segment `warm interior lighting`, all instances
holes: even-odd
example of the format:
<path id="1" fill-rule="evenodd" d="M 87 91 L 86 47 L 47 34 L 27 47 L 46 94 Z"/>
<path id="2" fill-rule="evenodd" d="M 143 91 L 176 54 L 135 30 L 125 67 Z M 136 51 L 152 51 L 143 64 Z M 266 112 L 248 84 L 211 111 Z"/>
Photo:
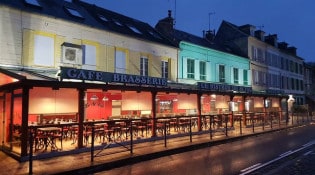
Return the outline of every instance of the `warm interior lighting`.
<path id="1" fill-rule="evenodd" d="M 90 100 L 94 101 L 98 100 L 98 98 L 95 94 L 91 96 Z"/>
<path id="2" fill-rule="evenodd" d="M 105 95 L 102 100 L 103 101 L 108 101 L 109 100 Z"/>
<path id="3" fill-rule="evenodd" d="M 89 99 L 88 101 L 86 97 L 88 95 L 85 95 L 84 100 L 86 103 L 85 102 L 85 107 L 87 108 L 91 106 L 95 106 L 104 107 L 104 101 L 108 101 L 108 99 L 105 95 L 102 99 L 103 100 L 99 100 L 99 97 L 98 96 L 94 94 L 95 95 L 92 95 Z"/>
<path id="4" fill-rule="evenodd" d="M 211 100 L 209 101 L 216 101 L 216 95 L 214 94 L 211 95 Z"/>
<path id="5" fill-rule="evenodd" d="M 294 100 L 293 95 L 289 95 L 288 103 L 289 102 L 295 102 L 295 98 Z"/>

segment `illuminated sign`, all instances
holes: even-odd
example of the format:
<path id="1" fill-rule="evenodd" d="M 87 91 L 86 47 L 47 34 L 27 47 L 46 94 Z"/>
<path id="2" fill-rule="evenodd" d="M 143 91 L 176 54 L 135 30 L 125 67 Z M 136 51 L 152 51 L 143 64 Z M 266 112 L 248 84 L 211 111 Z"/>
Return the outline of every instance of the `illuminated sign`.
<path id="1" fill-rule="evenodd" d="M 167 79 L 163 78 L 152 77 L 136 75 L 132 75 L 115 73 L 104 72 L 89 70 L 71 68 L 61 67 L 61 80 L 64 79 L 89 80 L 87 81 L 99 81 L 109 83 L 119 83 L 134 84 L 143 85 L 162 86 L 166 86 L 167 84 Z"/>
<path id="2" fill-rule="evenodd" d="M 252 88 L 251 87 L 239 86 L 230 85 L 224 84 L 206 83 L 198 82 L 198 88 L 201 90 L 219 91 L 232 91 L 243 92 L 250 93 L 252 92 Z"/>

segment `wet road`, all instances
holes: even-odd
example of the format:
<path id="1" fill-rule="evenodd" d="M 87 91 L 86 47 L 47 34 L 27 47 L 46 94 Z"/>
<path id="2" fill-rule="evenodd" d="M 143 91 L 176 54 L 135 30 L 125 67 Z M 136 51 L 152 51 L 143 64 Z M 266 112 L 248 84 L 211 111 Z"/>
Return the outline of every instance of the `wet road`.
<path id="1" fill-rule="evenodd" d="M 105 175 L 142 175 L 146 174 L 155 175 L 190 175 L 194 174 L 203 175 L 219 175 L 240 174 L 240 171 L 256 164 L 268 161 L 289 150 L 295 149 L 306 143 L 315 139 L 315 125 L 310 125 L 308 126 L 300 127 L 293 129 L 276 132 L 270 134 L 266 134 L 234 142 L 197 150 L 174 155 L 172 155 L 153 160 L 131 165 L 102 172 L 96 173 L 94 174 Z"/>

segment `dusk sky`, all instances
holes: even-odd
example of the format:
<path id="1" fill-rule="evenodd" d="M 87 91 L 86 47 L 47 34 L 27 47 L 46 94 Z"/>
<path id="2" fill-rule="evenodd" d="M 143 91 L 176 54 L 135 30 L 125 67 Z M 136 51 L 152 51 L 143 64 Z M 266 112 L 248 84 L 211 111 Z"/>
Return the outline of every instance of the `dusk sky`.
<path id="1" fill-rule="evenodd" d="M 278 34 L 278 42 L 286 41 L 289 45 L 297 48 L 297 54 L 307 62 L 311 61 L 315 62 L 315 0 L 224 0 L 83 0 L 87 2 L 124 15 L 147 23 L 154 27 L 160 19 L 167 17 L 168 10 L 172 10 L 172 16 L 176 19 L 175 28 L 198 36 L 202 36 L 202 30 L 209 30 L 209 20 L 210 22 L 210 28 L 217 31 L 223 19 L 238 26 L 246 24 L 250 24 L 255 26 L 259 29 L 265 31 L 266 35 L 271 34 Z"/>

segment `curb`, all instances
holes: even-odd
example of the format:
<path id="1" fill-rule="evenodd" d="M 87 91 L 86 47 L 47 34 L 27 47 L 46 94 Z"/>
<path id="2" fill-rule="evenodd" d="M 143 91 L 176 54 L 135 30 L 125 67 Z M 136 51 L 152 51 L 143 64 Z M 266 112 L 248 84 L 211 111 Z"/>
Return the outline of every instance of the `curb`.
<path id="1" fill-rule="evenodd" d="M 127 158 L 114 161 L 110 162 L 102 163 L 97 165 L 93 165 L 73 170 L 63 172 L 59 173 L 56 173 L 56 175 L 67 175 L 71 174 L 80 175 L 91 174 L 116 168 L 122 167 L 127 165 L 134 164 L 159 158 L 166 156 L 182 153 L 199 149 L 205 148 L 222 144 L 224 144 L 241 140 L 252 137 L 256 137 L 262 135 L 270 133 L 274 133 L 279 131 L 288 130 L 296 127 L 298 126 L 290 126 L 292 127 L 281 128 L 273 130 L 256 133 L 239 136 L 221 139 L 221 140 L 212 141 L 200 143 L 184 146 L 166 150 L 140 155 L 132 156 Z"/>

